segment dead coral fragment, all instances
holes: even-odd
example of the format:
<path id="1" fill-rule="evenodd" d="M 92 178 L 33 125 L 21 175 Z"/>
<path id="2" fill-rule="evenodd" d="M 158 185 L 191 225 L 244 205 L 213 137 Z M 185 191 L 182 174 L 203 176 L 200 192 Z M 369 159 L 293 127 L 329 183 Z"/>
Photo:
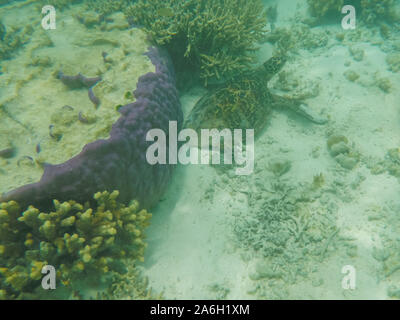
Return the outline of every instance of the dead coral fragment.
<path id="1" fill-rule="evenodd" d="M 108 287 L 104 292 L 97 293 L 96 299 L 99 300 L 159 300 L 163 299 L 162 293 L 155 293 L 149 285 L 148 277 L 143 274 L 142 270 L 141 270 L 135 266 L 134 261 L 126 261 L 127 271 L 125 274 L 114 273 L 113 278 L 112 285 Z"/>
<path id="2" fill-rule="evenodd" d="M 353 70 L 348 70 L 344 72 L 344 75 L 349 81 L 354 82 L 360 78 L 358 77 L 360 77 L 358 73 Z"/>
<path id="3" fill-rule="evenodd" d="M 121 259 L 128 257 L 138 261 L 143 261 L 143 256 L 146 245 L 144 241 L 144 229 L 148 226 L 151 215 L 145 210 L 140 210 L 138 201 L 133 201 L 128 207 L 117 201 L 118 191 L 111 192 L 99 192 L 94 195 L 96 205 L 92 207 L 89 203 L 83 205 L 74 201 L 62 202 L 54 200 L 54 211 L 44 213 L 32 206 L 23 212 L 17 203 L 13 201 L 0 204 L 0 288 L 7 298 L 23 298 L 36 297 L 40 292 L 34 290 L 40 285 L 41 272 L 41 266 L 49 264 L 55 267 L 57 272 L 57 281 L 73 290 L 78 282 L 90 282 L 99 284 L 104 280 L 107 273 L 112 271 L 123 272 L 125 268 Z"/>
<path id="4" fill-rule="evenodd" d="M 291 162 L 288 160 L 281 160 L 277 159 L 270 162 L 269 165 L 268 169 L 272 172 L 277 176 L 281 176 L 288 172 L 290 170 L 291 166 Z"/>
<path id="5" fill-rule="evenodd" d="M 257 259 L 254 272 L 249 275 L 252 280 L 258 280 L 262 279 L 278 281 L 282 283 L 294 283 L 298 279 L 307 275 L 307 265 L 316 265 L 317 260 L 322 260 L 328 256 L 338 241 L 337 237 L 338 229 L 324 214 L 312 208 L 309 197 L 313 193 L 308 190 L 295 187 L 291 188 L 283 184 L 276 184 L 273 188 L 273 194 L 266 196 L 255 196 L 252 200 L 251 209 L 248 213 L 238 215 L 235 222 L 234 229 L 238 245 L 247 251 L 253 252 Z"/>
<path id="6" fill-rule="evenodd" d="M 388 54 L 386 58 L 386 61 L 389 67 L 389 71 L 390 70 L 394 72 L 399 72 L 400 70 L 400 53 L 391 53 L 393 54 Z"/>
<path id="7" fill-rule="evenodd" d="M 335 158 L 335 159 L 343 168 L 351 170 L 356 166 L 359 160 L 359 155 L 354 151 L 352 149 L 348 144 L 348 140 L 345 136 L 339 135 L 334 135 L 328 138 L 327 145 L 328 149 L 331 156 Z"/>

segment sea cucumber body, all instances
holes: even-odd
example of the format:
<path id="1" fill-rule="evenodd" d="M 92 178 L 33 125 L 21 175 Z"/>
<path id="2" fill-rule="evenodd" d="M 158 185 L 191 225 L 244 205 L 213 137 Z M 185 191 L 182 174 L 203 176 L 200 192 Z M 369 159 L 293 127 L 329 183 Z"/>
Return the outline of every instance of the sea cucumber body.
<path id="1" fill-rule="evenodd" d="M 41 207 L 49 205 L 53 199 L 64 201 L 72 199 L 81 202 L 90 200 L 95 192 L 107 190 L 119 190 L 120 194 L 119 200 L 127 202 L 133 199 L 139 200 L 143 207 L 150 208 L 158 202 L 168 185 L 174 166 L 157 164 L 151 166 L 146 160 L 146 151 L 151 142 L 146 142 L 146 135 L 149 130 L 157 128 L 168 132 L 169 121 L 178 121 L 178 130 L 182 124 L 183 116 L 177 90 L 175 86 L 175 76 L 172 64 L 166 52 L 159 48 L 151 47 L 147 54 L 156 68 L 155 72 L 148 73 L 140 77 L 134 94 L 137 100 L 120 108 L 121 116 L 113 126 L 111 130 L 109 139 L 95 141 L 86 145 L 78 155 L 59 165 L 45 164 L 44 172 L 39 182 L 23 186 L 2 196 L 0 201 L 16 200 L 22 205 L 35 205 Z"/>

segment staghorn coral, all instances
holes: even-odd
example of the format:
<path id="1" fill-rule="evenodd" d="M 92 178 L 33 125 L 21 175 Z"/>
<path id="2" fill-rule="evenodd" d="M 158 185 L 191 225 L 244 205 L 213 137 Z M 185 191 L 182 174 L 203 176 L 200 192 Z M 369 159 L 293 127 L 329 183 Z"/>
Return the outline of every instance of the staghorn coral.
<path id="1" fill-rule="evenodd" d="M 39 294 L 36 289 L 40 285 L 41 271 L 44 265 L 53 265 L 57 272 L 57 281 L 72 290 L 77 290 L 77 283 L 84 281 L 84 283 L 105 281 L 107 273 L 113 271 L 119 273 L 125 272 L 122 258 L 130 258 L 136 261 L 143 261 L 143 255 L 146 245 L 144 241 L 144 229 L 148 226 L 151 215 L 145 210 L 140 210 L 138 201 L 132 201 L 128 207 L 116 201 L 119 195 L 118 190 L 111 193 L 105 192 L 99 192 L 94 195 L 95 205 L 90 205 L 88 201 L 83 205 L 73 201 L 61 202 L 54 200 L 54 211 L 43 212 L 32 206 L 21 213 L 21 207 L 14 201 L 0 203 L 0 296 L 4 298 L 33 298 Z"/>
<path id="2" fill-rule="evenodd" d="M 100 14 L 104 16 L 106 16 L 115 12 L 120 11 L 121 11 L 134 1 L 128 0 L 116 0 L 112 1 L 104 0 L 87 0 L 86 5 L 88 9 L 93 10 Z"/>
<path id="3" fill-rule="evenodd" d="M 125 11 L 126 15 L 133 23 L 143 27 L 157 44 L 167 48 L 176 64 L 177 72 L 191 70 L 198 74 L 207 84 L 210 79 L 219 79 L 229 77 L 235 72 L 245 70 L 254 60 L 253 54 L 256 49 L 256 43 L 265 39 L 266 31 L 266 15 L 260 0 L 201 0 L 169 0 L 165 1 L 153 0 L 146 1 L 141 0 Z"/>
<path id="4" fill-rule="evenodd" d="M 37 8 L 37 10 L 40 12 L 43 6 L 51 4 L 51 5 L 55 7 L 56 10 L 63 10 L 74 4 L 80 3 L 84 0 L 52 0 L 50 4 L 48 0 L 42 0 L 38 1 Z"/>

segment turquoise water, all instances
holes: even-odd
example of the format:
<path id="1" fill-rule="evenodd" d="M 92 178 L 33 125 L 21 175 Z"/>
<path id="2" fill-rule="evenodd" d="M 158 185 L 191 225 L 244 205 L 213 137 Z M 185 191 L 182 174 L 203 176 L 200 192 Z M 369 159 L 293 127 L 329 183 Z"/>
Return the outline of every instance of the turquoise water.
<path id="1" fill-rule="evenodd" d="M 400 1 L 362 1 L 280 0 L 251 1 L 252 10 L 241 0 L 217 1 L 6 1 L 0 1 L 0 190 L 4 200 L 0 208 L 0 299 L 89 299 L 400 299 L 400 218 L 399 214 L 400 170 Z M 100 185 L 107 166 L 98 167 L 88 178 L 78 173 L 73 179 L 79 183 L 75 198 L 62 199 L 63 206 L 52 201 L 70 187 L 60 179 L 59 189 L 39 192 L 44 202 L 33 203 L 32 194 L 12 195 L 14 189 L 40 181 L 47 164 L 60 165 L 79 155 L 87 144 L 109 138 L 111 129 L 121 115 L 117 110 L 135 100 L 133 92 L 142 75 L 158 71 L 146 53 L 150 45 L 165 48 L 171 59 L 184 120 L 176 128 L 166 124 L 169 145 L 163 166 L 174 165 L 172 154 L 173 128 L 177 136 L 185 128 L 192 128 L 190 159 L 181 147 L 187 139 L 176 145 L 176 167 L 163 192 L 156 191 L 167 178 L 151 182 L 157 175 L 141 177 L 148 163 L 144 163 L 138 179 L 122 186 L 126 189 L 150 181 L 151 188 L 123 200 L 124 189 L 114 194 L 115 180 L 102 196 L 80 197 L 88 182 Z M 216 153 L 215 162 L 201 161 L 201 129 L 225 129 L 234 140 L 224 140 L 224 155 Z M 157 201 L 150 206 L 139 205 L 143 199 L 157 193 Z M 46 265 L 53 266 L 56 289 L 51 291 L 52 271 L 41 272 Z M 60 76 L 60 72 L 75 77 L 72 84 Z M 123 170 L 113 180 L 124 179 L 129 173 Z M 146 152 L 137 147 L 135 159 Z M 147 84 L 150 96 L 158 90 Z M 162 161 L 162 153 L 154 153 L 155 159 Z M 234 136 L 234 129 L 241 133 L 241 140 Z M 112 149 L 98 155 L 104 158 Z M 41 285 L 45 273 L 47 286 Z"/>

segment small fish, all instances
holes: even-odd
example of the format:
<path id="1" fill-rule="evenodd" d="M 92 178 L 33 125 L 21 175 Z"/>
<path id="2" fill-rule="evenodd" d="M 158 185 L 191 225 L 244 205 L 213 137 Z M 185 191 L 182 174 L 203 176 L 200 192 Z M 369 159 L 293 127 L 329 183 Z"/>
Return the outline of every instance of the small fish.
<path id="1" fill-rule="evenodd" d="M 170 8 L 161 8 L 157 10 L 158 15 L 165 17 L 173 17 L 174 15 L 174 11 Z"/>

